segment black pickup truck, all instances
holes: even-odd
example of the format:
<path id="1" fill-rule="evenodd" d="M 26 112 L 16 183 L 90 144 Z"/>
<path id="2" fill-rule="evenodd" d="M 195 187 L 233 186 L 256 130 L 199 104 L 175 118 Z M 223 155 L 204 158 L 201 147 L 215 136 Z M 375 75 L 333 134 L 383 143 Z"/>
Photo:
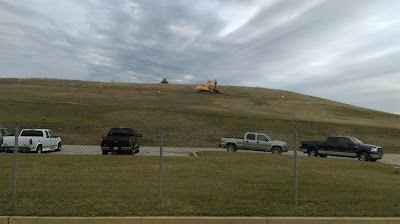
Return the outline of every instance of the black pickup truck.
<path id="1" fill-rule="evenodd" d="M 106 155 L 110 152 L 115 152 L 117 153 L 126 152 L 131 155 L 139 152 L 139 148 L 140 140 L 143 134 L 137 133 L 133 128 L 111 128 L 106 136 L 101 138 L 101 145 L 102 155 Z"/>
<path id="2" fill-rule="evenodd" d="M 337 156 L 346 157 L 357 158 L 362 161 L 370 161 L 374 162 L 379 159 L 383 158 L 383 151 L 382 147 L 374 145 L 366 144 L 354 137 L 348 136 L 333 136 L 327 138 L 325 142 L 311 141 L 301 141 L 300 151 L 306 153 L 310 156 L 318 156 L 322 157 L 331 156 Z"/>

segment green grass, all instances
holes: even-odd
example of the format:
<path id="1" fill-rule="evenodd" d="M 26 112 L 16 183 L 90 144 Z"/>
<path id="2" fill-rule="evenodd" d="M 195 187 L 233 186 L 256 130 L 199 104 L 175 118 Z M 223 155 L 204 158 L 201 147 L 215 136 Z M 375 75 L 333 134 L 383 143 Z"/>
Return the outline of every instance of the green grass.
<path id="1" fill-rule="evenodd" d="M 193 86 L 166 84 L 105 83 L 44 79 L 0 79 L 0 103 L 3 107 L 0 111 L 0 126 L 6 126 L 14 129 L 16 122 L 23 128 L 41 127 L 44 118 L 45 125 L 62 137 L 65 144 L 98 144 L 99 138 L 112 126 L 132 126 L 144 134 L 143 144 L 151 146 L 159 145 L 158 136 L 161 125 L 167 129 L 165 142 L 170 146 L 179 146 L 214 147 L 221 136 L 242 136 L 245 131 L 263 131 L 278 139 L 293 142 L 293 128 L 299 129 L 300 140 L 323 140 L 330 135 L 353 135 L 368 143 L 382 145 L 386 152 L 400 153 L 400 116 L 335 102 L 287 91 L 258 88 L 227 86 L 220 86 L 222 94 L 197 93 Z"/>
<path id="2" fill-rule="evenodd" d="M 122 215 L 159 215 L 274 216 L 400 216 L 399 176 L 392 173 L 392 166 L 379 163 L 364 163 L 353 160 L 328 158 L 324 159 L 303 157 L 299 158 L 298 184 L 298 205 L 293 201 L 293 162 L 291 157 L 275 157 L 269 154 L 203 152 L 197 157 L 167 157 L 164 161 L 163 186 L 161 199 L 159 184 L 159 162 L 157 157 L 125 156 L 103 156 L 42 154 L 22 154 L 18 156 L 17 200 L 11 200 L 12 154 L 0 153 L 0 215 L 87 216 Z M 287 141 L 291 150 L 294 146 L 294 128 L 298 128 L 299 140 L 321 140 L 330 135 L 353 135 L 368 143 L 382 145 L 385 152 L 400 153 L 400 116 L 353 106 L 286 91 L 246 87 L 220 86 L 222 94 L 216 95 L 195 92 L 194 86 L 186 85 L 137 84 L 105 83 L 43 79 L 0 79 L 0 126 L 26 128 L 41 127 L 44 115 L 45 128 L 50 128 L 63 139 L 64 144 L 98 145 L 100 137 L 112 126 L 131 126 L 143 133 L 142 146 L 159 146 L 160 127 L 164 128 L 164 146 L 215 147 L 222 136 L 241 137 L 245 131 L 262 131 L 277 139 Z"/>
<path id="3" fill-rule="evenodd" d="M 150 215 L 257 216 L 399 216 L 400 206 L 399 175 L 393 174 L 391 165 L 330 158 L 323 159 L 306 157 L 298 158 L 298 205 L 293 201 L 293 158 L 286 156 L 275 156 L 268 154 L 209 152 L 201 152 L 198 157 L 169 157 L 164 159 L 162 197 L 160 197 L 159 161 L 157 157 L 129 156 L 92 156 L 88 155 L 22 154 L 18 155 L 17 197 L 15 201 L 11 200 L 12 154 L 0 154 L 0 180 L 0 215 L 79 216 Z"/>

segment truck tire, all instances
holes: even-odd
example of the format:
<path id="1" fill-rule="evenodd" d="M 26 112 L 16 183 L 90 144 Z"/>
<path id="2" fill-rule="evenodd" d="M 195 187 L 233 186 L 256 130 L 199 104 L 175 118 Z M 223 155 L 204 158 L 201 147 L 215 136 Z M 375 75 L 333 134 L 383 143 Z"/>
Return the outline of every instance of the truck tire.
<path id="1" fill-rule="evenodd" d="M 368 153 L 366 152 L 360 152 L 357 156 L 358 160 L 363 161 L 369 161 L 370 157 Z"/>
<path id="2" fill-rule="evenodd" d="M 62 144 L 63 143 L 59 142 L 55 151 L 61 151 L 62 147 Z"/>
<path id="3" fill-rule="evenodd" d="M 318 155 L 318 150 L 314 148 L 310 149 L 309 148 L 308 155 L 308 156 L 312 156 L 317 157 Z"/>
<path id="4" fill-rule="evenodd" d="M 38 145 L 36 151 L 36 153 L 40 154 L 41 152 L 42 154 L 42 145 Z"/>
<path id="5" fill-rule="evenodd" d="M 133 155 L 133 148 L 132 148 L 128 151 L 128 155 Z"/>
<path id="6" fill-rule="evenodd" d="M 281 148 L 277 147 L 273 147 L 271 151 L 272 153 L 273 154 L 280 155 L 282 152 Z"/>
<path id="7" fill-rule="evenodd" d="M 102 155 L 108 155 L 108 151 L 104 150 L 102 150 Z"/>
<path id="8" fill-rule="evenodd" d="M 235 152 L 237 150 L 235 145 L 231 144 L 229 145 L 227 145 L 226 148 L 228 152 Z"/>

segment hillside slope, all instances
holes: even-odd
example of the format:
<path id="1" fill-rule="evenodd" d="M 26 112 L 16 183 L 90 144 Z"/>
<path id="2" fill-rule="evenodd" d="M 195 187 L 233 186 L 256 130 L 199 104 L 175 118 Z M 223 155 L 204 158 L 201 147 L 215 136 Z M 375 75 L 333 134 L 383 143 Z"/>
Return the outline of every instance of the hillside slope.
<path id="1" fill-rule="evenodd" d="M 387 136 L 398 137 L 400 124 L 400 116 L 396 115 L 353 106 L 292 92 L 259 88 L 228 86 L 220 86 L 221 94 L 200 93 L 195 91 L 194 86 L 188 85 L 156 84 L 106 83 L 44 79 L 0 79 L 0 125 L 12 124 L 17 122 L 21 124 L 40 124 L 44 122 L 62 127 L 90 127 L 102 125 L 128 125 L 141 126 L 149 130 L 162 124 L 166 127 L 175 127 L 184 125 L 191 128 L 190 133 L 195 135 L 208 130 L 210 136 L 215 133 L 221 134 L 233 129 L 240 133 L 246 130 L 281 130 L 292 131 L 295 126 L 311 137 L 321 137 L 329 133 L 352 134 L 367 130 L 370 132 L 361 135 Z M 217 141 L 216 136 L 211 141 Z"/>
<path id="2" fill-rule="evenodd" d="M 112 119 L 116 121 L 137 120 L 147 120 L 157 122 L 169 122 L 181 119 L 186 121 L 195 123 L 208 117 L 214 122 L 216 118 L 237 117 L 259 119 L 269 119 L 280 120 L 283 127 L 289 121 L 304 121 L 384 127 L 391 127 L 396 128 L 400 126 L 400 116 L 321 99 L 314 97 L 286 91 L 247 87 L 225 86 L 220 87 L 223 94 L 196 93 L 193 86 L 187 85 L 155 84 L 131 84 L 90 82 L 43 79 L 0 79 L 0 100 L 2 107 L 0 118 L 0 122 L 31 122 L 35 120 L 41 120 L 43 114 L 54 122 L 65 120 L 90 120 L 100 121 Z"/>

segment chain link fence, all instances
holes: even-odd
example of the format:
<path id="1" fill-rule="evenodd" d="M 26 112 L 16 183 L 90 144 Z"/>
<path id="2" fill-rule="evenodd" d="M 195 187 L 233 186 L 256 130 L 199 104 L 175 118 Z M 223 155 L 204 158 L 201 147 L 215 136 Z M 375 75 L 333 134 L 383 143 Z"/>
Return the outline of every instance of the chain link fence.
<path id="1" fill-rule="evenodd" d="M 180 124 L 165 126 L 161 124 L 99 124 L 91 126 L 83 126 L 72 123 L 64 126 L 57 124 L 4 124 L 0 126 L 6 128 L 14 134 L 23 129 L 43 128 L 52 130 L 53 134 L 62 138 L 62 144 L 51 143 L 54 147 L 44 148 L 25 148 L 25 153 L 9 147 L 9 153 L 5 152 L 4 144 L 10 136 L 3 137 L 2 151 L 0 155 L 0 215 L 54 215 L 58 216 L 73 215 L 205 215 L 343 215 L 400 215 L 400 175 L 395 174 L 393 168 L 400 165 L 400 130 L 388 130 L 384 133 L 377 129 L 352 129 L 337 127 L 321 130 L 310 128 L 288 129 L 264 129 L 240 126 L 229 126 L 210 128 Z M 309 156 L 299 150 L 302 141 L 324 141 L 327 136 L 354 136 L 367 143 L 382 146 L 384 151 L 384 158 L 375 162 L 365 162 L 352 158 L 332 156 L 322 157 Z M 218 145 L 223 137 L 243 138 L 246 132 L 264 133 L 274 140 L 286 142 L 288 150 L 278 155 L 268 152 L 253 150 L 240 150 L 229 152 Z M 137 132 L 142 134 L 139 152 L 132 155 L 117 153 L 103 154 L 99 143 L 111 127 L 134 127 Z M 20 151 L 26 145 L 33 145 L 29 137 L 19 139 Z M 54 140 L 56 136 L 46 136 Z"/>

